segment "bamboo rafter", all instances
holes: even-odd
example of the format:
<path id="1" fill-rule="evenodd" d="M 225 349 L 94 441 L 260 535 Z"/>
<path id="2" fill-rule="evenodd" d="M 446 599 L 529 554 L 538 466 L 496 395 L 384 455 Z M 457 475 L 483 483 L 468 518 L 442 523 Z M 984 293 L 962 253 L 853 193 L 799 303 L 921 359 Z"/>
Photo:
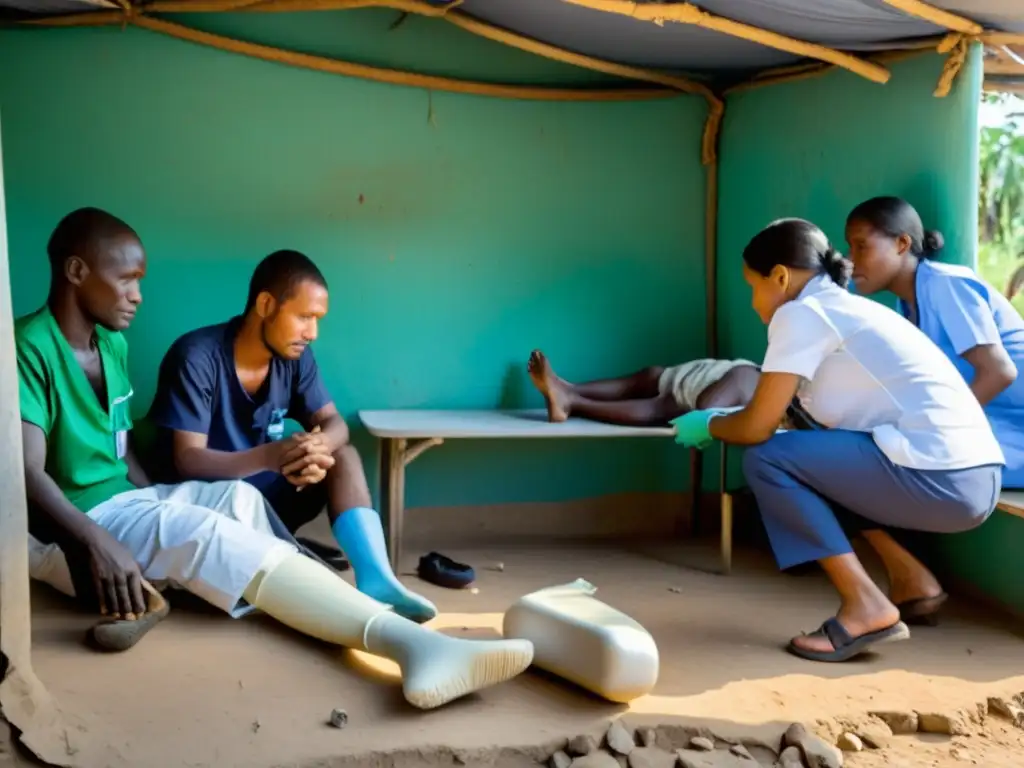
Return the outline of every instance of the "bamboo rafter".
<path id="1" fill-rule="evenodd" d="M 622 15 L 663 26 L 666 21 L 697 26 L 803 57 L 821 60 L 849 70 L 874 82 L 887 83 L 891 75 L 887 69 L 864 59 L 821 45 L 804 41 L 709 13 L 688 2 L 660 3 L 638 3 L 631 0 L 562 0 L 569 3 L 597 11 Z"/>
<path id="2" fill-rule="evenodd" d="M 591 101 L 633 100 L 666 97 L 678 92 L 703 96 L 708 103 L 709 109 L 701 144 L 701 160 L 706 165 L 713 160 L 724 104 L 707 85 L 681 76 L 653 69 L 625 65 L 571 52 L 488 24 L 455 10 L 456 2 L 441 8 L 419 0 L 158 0 L 142 8 L 130 6 L 126 11 L 75 14 L 37 20 L 30 23 L 48 26 L 101 26 L 130 24 L 188 41 L 265 60 L 321 71 L 393 84 L 462 93 L 509 98 Z M 426 16 L 440 17 L 470 33 L 553 60 L 623 78 L 658 85 L 664 88 L 572 89 L 494 84 L 398 71 L 295 52 L 218 35 L 149 16 L 156 12 L 279 12 L 295 10 L 341 10 L 368 7 L 385 7 Z"/>

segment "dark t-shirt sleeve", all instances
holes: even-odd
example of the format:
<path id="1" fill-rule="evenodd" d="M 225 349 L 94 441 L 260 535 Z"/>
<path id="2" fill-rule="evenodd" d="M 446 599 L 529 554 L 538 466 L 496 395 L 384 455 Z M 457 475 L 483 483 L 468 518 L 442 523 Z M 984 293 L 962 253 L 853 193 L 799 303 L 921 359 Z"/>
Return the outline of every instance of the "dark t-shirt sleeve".
<path id="1" fill-rule="evenodd" d="M 289 409 L 298 419 L 306 419 L 319 410 L 332 402 L 331 398 L 324 384 L 317 364 L 312 349 L 307 348 L 297 362 L 297 371 L 293 379 L 292 397 Z"/>
<path id="2" fill-rule="evenodd" d="M 217 374 L 213 357 L 209 350 L 201 348 L 190 348 L 187 344 L 176 343 L 169 351 L 161 364 L 156 395 L 150 414 L 150 419 L 156 426 L 173 430 L 209 434 L 213 398 L 215 393 Z"/>

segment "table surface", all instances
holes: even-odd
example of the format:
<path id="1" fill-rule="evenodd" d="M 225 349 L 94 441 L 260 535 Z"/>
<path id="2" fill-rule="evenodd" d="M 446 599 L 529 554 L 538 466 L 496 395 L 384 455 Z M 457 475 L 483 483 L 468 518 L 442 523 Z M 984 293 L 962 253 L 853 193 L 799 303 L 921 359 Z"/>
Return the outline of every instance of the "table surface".
<path id="1" fill-rule="evenodd" d="M 373 436 L 385 438 L 556 438 L 669 437 L 674 436 L 674 427 L 627 427 L 574 418 L 561 423 L 550 423 L 544 410 L 375 410 L 359 411 L 359 418 Z"/>

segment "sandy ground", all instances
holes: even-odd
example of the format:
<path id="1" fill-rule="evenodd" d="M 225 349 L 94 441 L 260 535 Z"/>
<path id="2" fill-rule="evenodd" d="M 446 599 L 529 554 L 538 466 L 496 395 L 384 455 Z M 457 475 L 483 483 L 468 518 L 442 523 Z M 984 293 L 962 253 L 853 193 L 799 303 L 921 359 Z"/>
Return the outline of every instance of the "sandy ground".
<path id="1" fill-rule="evenodd" d="M 813 629 L 835 611 L 835 597 L 821 575 L 782 576 L 761 556 L 740 557 L 732 576 L 716 576 L 670 563 L 710 563 L 709 553 L 661 548 L 628 551 L 590 545 L 445 552 L 478 568 L 477 590 L 456 592 L 430 587 L 407 575 L 443 612 L 432 625 L 459 635 L 494 636 L 504 610 L 522 593 L 583 577 L 599 587 L 598 597 L 635 617 L 653 633 L 662 655 L 657 690 L 627 707 L 609 704 L 557 680 L 534 673 L 432 712 L 418 712 L 404 703 L 391 663 L 311 641 L 257 616 L 237 621 L 195 607 L 171 593 L 173 615 L 134 649 L 122 655 L 96 654 L 81 643 L 90 618 L 73 612 L 65 600 L 37 584 L 33 592 L 34 668 L 76 726 L 69 731 L 69 749 L 79 764 L 113 765 L 118 755 L 129 766 L 168 768 L 179 766 L 294 766 L 459 764 L 531 762 L 578 733 L 601 734 L 617 716 L 632 727 L 707 728 L 721 738 L 777 744 L 781 732 L 793 721 L 832 722 L 877 710 L 947 711 L 984 702 L 988 696 L 1024 692 L 1021 637 L 991 618 L 956 605 L 940 627 L 915 629 L 911 641 L 886 647 L 883 654 L 844 665 L 816 665 L 788 656 L 780 648 L 795 632 Z M 993 722 L 981 737 L 898 737 L 887 751 L 852 755 L 849 766 L 1021 765 L 1022 731 Z M 325 724 L 333 708 L 345 709 L 350 723 L 341 731 Z M 419 554 L 409 553 L 407 569 Z"/>

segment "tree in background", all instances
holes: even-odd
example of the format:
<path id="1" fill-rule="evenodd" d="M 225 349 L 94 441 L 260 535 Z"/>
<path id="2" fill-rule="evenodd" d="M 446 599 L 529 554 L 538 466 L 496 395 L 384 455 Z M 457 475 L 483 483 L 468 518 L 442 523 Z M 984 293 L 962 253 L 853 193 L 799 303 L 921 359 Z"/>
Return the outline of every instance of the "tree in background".
<path id="1" fill-rule="evenodd" d="M 978 207 L 980 246 L 979 251 L 979 267 L 985 277 L 992 283 L 1005 285 L 1007 294 L 1012 300 L 1024 287 L 1024 264 L 1019 263 L 1024 256 L 1024 100 L 1004 94 L 985 94 L 984 101 L 1003 115 L 1003 119 L 996 124 L 985 125 L 981 128 L 979 140 L 979 194 Z"/>

